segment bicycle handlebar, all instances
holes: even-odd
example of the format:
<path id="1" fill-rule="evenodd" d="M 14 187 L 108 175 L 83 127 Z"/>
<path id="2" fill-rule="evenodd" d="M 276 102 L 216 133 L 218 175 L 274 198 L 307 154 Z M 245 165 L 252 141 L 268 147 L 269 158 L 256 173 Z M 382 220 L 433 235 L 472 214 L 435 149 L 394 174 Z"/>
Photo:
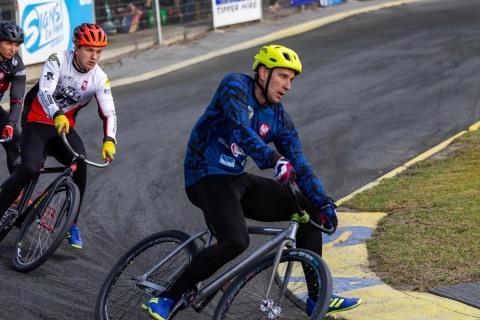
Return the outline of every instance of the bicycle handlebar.
<path id="1" fill-rule="evenodd" d="M 110 164 L 110 160 L 107 158 L 108 160 L 103 164 L 96 163 L 91 161 L 87 160 L 84 155 L 81 155 L 76 152 L 73 149 L 68 142 L 66 136 L 66 134 L 63 130 L 61 135 L 63 142 L 67 148 L 74 156 L 79 158 L 86 162 L 88 164 L 96 167 L 103 168 L 109 165 Z"/>
<path id="2" fill-rule="evenodd" d="M 297 210 L 301 218 L 305 213 L 305 212 L 300 206 L 296 192 L 295 184 L 294 182 L 296 178 L 296 173 L 292 172 L 290 176 L 290 180 L 288 182 L 288 188 L 293 199 Z M 321 231 L 329 235 L 333 234 L 335 231 L 335 227 L 332 227 L 328 229 L 316 223 L 311 219 L 310 218 L 308 223 L 309 223 Z"/>

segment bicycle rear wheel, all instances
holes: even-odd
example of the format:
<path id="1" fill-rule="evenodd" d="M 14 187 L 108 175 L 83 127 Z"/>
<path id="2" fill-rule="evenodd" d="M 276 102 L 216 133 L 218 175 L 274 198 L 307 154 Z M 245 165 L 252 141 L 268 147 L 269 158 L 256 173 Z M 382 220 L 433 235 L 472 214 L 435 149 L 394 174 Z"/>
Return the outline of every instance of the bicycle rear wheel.
<path id="1" fill-rule="evenodd" d="M 169 230 L 154 234 L 140 241 L 123 255 L 111 270 L 103 284 L 97 298 L 96 309 L 96 319 L 100 320 L 113 319 L 150 319 L 148 312 L 143 311 L 142 304 L 152 297 L 158 295 L 163 291 L 159 288 L 167 288 L 176 278 L 171 279 L 173 275 L 182 270 L 188 265 L 197 252 L 197 246 L 194 242 L 173 256 L 163 265 L 146 278 L 142 277 L 165 257 L 189 239 L 189 235 L 181 231 L 175 230 Z M 148 282 L 154 286 L 145 283 Z"/>
<path id="2" fill-rule="evenodd" d="M 283 252 L 269 296 L 266 298 L 266 290 L 272 274 L 275 252 L 254 263 L 234 280 L 222 297 L 215 311 L 214 319 L 313 319 L 323 319 L 327 311 L 331 297 L 333 281 L 328 267 L 322 258 L 311 251 L 300 249 L 288 249 Z M 308 297 L 312 298 L 316 297 L 316 306 L 310 317 L 306 313 L 306 301 Z M 269 306 L 265 306 L 265 301 L 270 302 Z M 285 282 L 287 283 L 286 288 L 282 289 Z"/>
<path id="3" fill-rule="evenodd" d="M 14 248 L 13 259 L 14 268 L 21 272 L 28 272 L 37 268 L 41 265 L 54 253 L 65 237 L 71 226 L 79 209 L 80 195 L 78 187 L 70 180 L 65 180 L 52 190 L 52 196 L 44 198 L 49 200 L 44 206 L 41 200 L 35 203 L 36 206 L 45 208 L 41 213 L 39 209 L 32 208 L 22 225 L 16 239 L 16 247 Z"/>

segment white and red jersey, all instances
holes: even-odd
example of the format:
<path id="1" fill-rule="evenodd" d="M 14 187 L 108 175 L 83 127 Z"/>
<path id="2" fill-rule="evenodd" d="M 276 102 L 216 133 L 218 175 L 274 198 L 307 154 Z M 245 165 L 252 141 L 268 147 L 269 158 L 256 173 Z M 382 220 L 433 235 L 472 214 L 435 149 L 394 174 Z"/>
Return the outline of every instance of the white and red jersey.
<path id="1" fill-rule="evenodd" d="M 89 103 L 94 96 L 97 102 L 100 116 L 104 123 L 104 136 L 109 137 L 116 141 L 115 137 L 117 128 L 117 122 L 114 103 L 111 91 L 109 79 L 103 70 L 97 65 L 92 69 L 87 72 L 83 72 L 77 69 L 74 63 L 74 52 L 71 50 L 61 52 L 52 54 L 45 63 L 39 79 L 37 95 L 32 102 L 31 106 L 26 106 L 24 113 L 26 122 L 38 122 L 54 125 L 54 114 L 59 110 L 63 111 L 65 115 L 68 119 L 71 127 L 75 127 L 75 120 L 77 112 Z"/>

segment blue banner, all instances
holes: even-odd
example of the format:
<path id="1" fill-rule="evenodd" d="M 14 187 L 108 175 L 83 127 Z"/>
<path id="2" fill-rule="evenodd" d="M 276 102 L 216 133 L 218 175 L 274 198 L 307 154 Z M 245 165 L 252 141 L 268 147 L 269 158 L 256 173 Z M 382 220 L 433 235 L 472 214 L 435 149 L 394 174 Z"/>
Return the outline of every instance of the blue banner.
<path id="1" fill-rule="evenodd" d="M 302 5 L 312 3 L 318 1 L 316 0 L 290 0 L 290 4 L 293 6 L 298 5 Z"/>
<path id="2" fill-rule="evenodd" d="M 89 23 L 94 23 L 93 10 L 93 0 L 31 0 L 29 1 L 18 1 L 19 12 L 20 22 L 19 20 L 20 27 L 24 30 L 25 40 L 24 44 L 21 48 L 22 59 L 26 65 L 43 62 L 53 53 L 73 48 L 72 37 L 73 29 L 77 26 L 84 22 Z"/>
<path id="3" fill-rule="evenodd" d="M 345 2 L 345 0 L 320 0 L 320 5 L 326 7 L 326 6 L 330 6 L 340 4 Z"/>

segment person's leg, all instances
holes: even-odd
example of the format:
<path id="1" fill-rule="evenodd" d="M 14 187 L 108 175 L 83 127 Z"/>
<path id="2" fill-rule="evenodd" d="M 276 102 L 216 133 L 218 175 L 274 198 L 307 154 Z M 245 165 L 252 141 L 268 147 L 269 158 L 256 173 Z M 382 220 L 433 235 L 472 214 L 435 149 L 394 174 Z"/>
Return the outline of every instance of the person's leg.
<path id="1" fill-rule="evenodd" d="M 240 201 L 244 188 L 238 181 L 237 177 L 213 175 L 201 180 L 192 186 L 186 189 L 187 195 L 190 201 L 202 210 L 207 225 L 217 240 L 217 243 L 203 250 L 195 257 L 178 282 L 174 284 L 170 290 L 168 295 L 174 300 L 178 299 L 183 292 L 194 285 L 194 284 L 206 279 L 212 275 L 225 264 L 233 259 L 243 252 L 249 246 L 249 238 L 247 229 L 241 206 Z"/>
<path id="2" fill-rule="evenodd" d="M 21 154 L 22 162 L 18 169 L 2 184 L 0 191 L 0 212 L 5 212 L 32 178 L 37 174 L 41 167 L 44 153 L 48 139 L 48 134 L 45 129 L 51 126 L 34 123 L 28 123 L 23 127 L 21 142 Z"/>
<path id="3" fill-rule="evenodd" d="M 51 154 L 57 161 L 66 166 L 70 166 L 73 156 L 62 141 L 61 137 L 56 137 L 52 142 L 52 148 Z M 80 193 L 80 208 L 82 203 L 86 189 L 87 177 L 87 167 L 88 165 L 84 162 L 79 162 L 77 166 L 77 170 L 73 178 L 74 183 L 78 186 Z M 67 140 L 71 147 L 79 154 L 83 155 L 87 158 L 86 150 L 82 140 L 76 131 L 71 127 L 67 136 Z M 77 222 L 78 214 L 74 221 Z"/>
<path id="4" fill-rule="evenodd" d="M 66 237 L 70 245 L 74 248 L 79 249 L 83 249 L 83 242 L 81 238 L 78 226 L 78 219 L 86 188 L 87 172 L 87 165 L 84 161 L 77 164 L 77 170 L 73 178 L 73 182 L 78 186 L 80 193 L 80 202 L 79 209 L 72 225 Z M 52 140 L 52 151 L 51 153 L 57 161 L 66 166 L 70 166 L 73 156 L 67 148 L 59 136 Z M 67 133 L 67 140 L 72 148 L 79 154 L 86 156 L 86 151 L 83 143 L 76 131 L 71 127 L 68 135 Z"/>
<path id="5" fill-rule="evenodd" d="M 289 221 L 292 215 L 296 210 L 294 202 L 288 190 L 275 180 L 250 174 L 246 174 L 244 178 L 247 190 L 241 201 L 245 216 L 251 219 L 268 222 L 285 221 Z M 297 236 L 297 247 L 311 250 L 320 255 L 322 254 L 322 233 L 311 225 L 305 224 L 301 224 Z M 296 194 L 301 208 L 309 213 L 311 219 L 315 222 L 320 223 L 319 213 L 303 195 L 297 191 Z"/>
<path id="6" fill-rule="evenodd" d="M 196 255 L 179 279 L 160 297 L 154 298 L 143 305 L 143 309 L 148 309 L 151 314 L 158 318 L 166 318 L 173 303 L 179 299 L 184 292 L 191 288 L 197 283 L 206 279 L 211 276 L 224 265 L 242 253 L 249 246 L 249 237 L 248 232 L 240 203 L 240 199 L 245 190 L 239 176 L 212 175 L 204 178 L 186 189 L 187 195 L 190 201 L 202 210 L 207 225 L 218 242 L 202 250 Z"/>

